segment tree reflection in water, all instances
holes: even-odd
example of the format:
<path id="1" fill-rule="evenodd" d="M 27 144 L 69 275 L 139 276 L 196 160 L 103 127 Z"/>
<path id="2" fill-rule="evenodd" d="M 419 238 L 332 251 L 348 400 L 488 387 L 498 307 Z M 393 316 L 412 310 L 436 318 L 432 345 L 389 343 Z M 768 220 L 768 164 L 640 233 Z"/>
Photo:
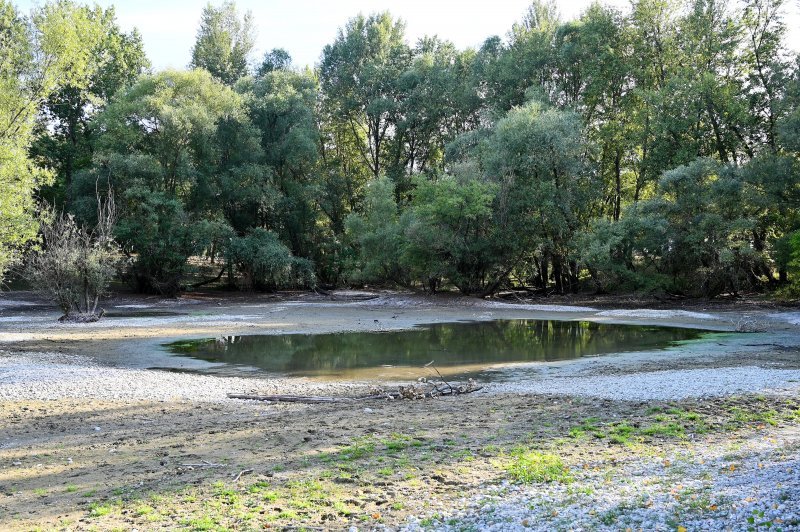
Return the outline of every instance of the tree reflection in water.
<path id="1" fill-rule="evenodd" d="M 176 342 L 167 346 L 172 352 L 209 361 L 260 368 L 268 372 L 302 376 L 349 376 L 356 370 L 387 367 L 419 367 L 435 359 L 436 367 L 447 368 L 513 363 L 557 361 L 604 354 L 667 348 L 675 342 L 699 338 L 703 332 L 689 329 L 634 325 L 601 324 L 581 321 L 497 320 L 499 321 L 435 324 L 402 331 L 333 333 L 325 334 L 251 335 Z"/>

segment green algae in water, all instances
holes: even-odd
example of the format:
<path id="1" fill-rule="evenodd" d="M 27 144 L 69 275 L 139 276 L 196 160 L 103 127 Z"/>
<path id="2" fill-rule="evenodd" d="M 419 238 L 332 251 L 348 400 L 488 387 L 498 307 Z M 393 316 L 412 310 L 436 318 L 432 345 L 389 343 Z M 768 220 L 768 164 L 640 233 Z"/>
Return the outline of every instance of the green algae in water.
<path id="1" fill-rule="evenodd" d="M 179 341 L 166 346 L 173 353 L 232 366 L 244 366 L 284 375 L 336 378 L 404 378 L 419 374 L 418 368 L 434 360 L 437 367 L 450 374 L 467 374 L 487 367 L 505 364 L 560 361 L 605 354 L 662 349 L 683 341 L 699 339 L 705 332 L 692 329 L 635 325 L 601 324 L 582 321 L 498 320 L 486 322 L 466 322 L 435 324 L 402 331 L 333 333 L 325 334 L 251 335 Z M 410 372 L 397 371 L 402 368 L 414 369 Z"/>

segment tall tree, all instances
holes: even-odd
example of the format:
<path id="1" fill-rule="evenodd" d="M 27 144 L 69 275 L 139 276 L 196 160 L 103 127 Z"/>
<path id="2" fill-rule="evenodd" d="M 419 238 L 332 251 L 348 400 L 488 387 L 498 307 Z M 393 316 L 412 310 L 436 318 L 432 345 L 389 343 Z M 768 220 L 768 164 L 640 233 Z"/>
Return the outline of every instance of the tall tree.
<path id="1" fill-rule="evenodd" d="M 86 10 L 66 1 L 49 3 L 33 11 L 30 17 L 21 16 L 9 1 L 0 0 L 0 279 L 11 263 L 18 259 L 21 247 L 36 236 L 37 225 L 33 211 L 34 202 L 33 193 L 36 188 L 50 181 L 51 173 L 34 164 L 28 155 L 37 113 L 42 103 L 60 87 L 68 85 L 81 88 L 87 85 L 95 67 L 85 49 L 95 47 L 101 38 L 98 28 Z"/>
<path id="2" fill-rule="evenodd" d="M 98 143 L 94 169 L 75 178 L 86 206 L 76 205 L 79 212 L 90 213 L 95 210 L 91 195 L 87 193 L 98 179 L 111 185 L 116 192 L 120 213 L 118 236 L 125 251 L 136 258 L 132 271 L 133 281 L 139 290 L 171 294 L 180 289 L 187 271 L 187 259 L 210 245 L 214 233 L 229 226 L 219 211 L 225 207 L 212 199 L 219 193 L 217 182 L 230 173 L 226 152 L 220 144 L 220 128 L 230 123 L 246 121 L 240 97 L 229 88 L 216 81 L 206 71 L 197 70 L 189 72 L 168 71 L 140 78 L 133 86 L 119 95 L 97 118 L 98 126 L 102 133 Z M 238 192 L 257 170 L 245 166 L 257 154 L 258 143 L 248 143 L 246 133 L 236 141 L 243 150 L 233 155 L 240 163 L 230 190 Z M 239 128 L 230 127 L 229 137 L 239 133 Z"/>
<path id="3" fill-rule="evenodd" d="M 604 184 L 604 199 L 597 212 L 616 220 L 620 218 L 624 200 L 632 200 L 634 186 L 628 166 L 635 147 L 634 141 L 636 101 L 632 75 L 631 38 L 628 23 L 619 11 L 594 3 L 577 21 L 563 24 L 557 32 L 556 39 L 558 94 L 555 100 L 581 113 L 589 139 L 597 144 L 598 150 L 589 150 Z"/>
<path id="4" fill-rule="evenodd" d="M 784 0 L 746 0 L 742 20 L 746 41 L 744 57 L 746 68 L 747 83 L 745 88 L 749 97 L 751 114 L 756 120 L 756 142 L 765 139 L 769 150 L 774 153 L 778 151 L 777 125 L 781 117 L 781 102 L 788 82 L 791 76 L 791 55 L 785 47 L 786 26 L 782 15 Z"/>
<path id="5" fill-rule="evenodd" d="M 61 87 L 46 100 L 41 110 L 37 138 L 32 149 L 34 156 L 56 172 L 54 185 L 42 191 L 44 196 L 69 208 L 71 188 L 75 172 L 90 165 L 94 148 L 93 133 L 90 126 L 92 117 L 104 108 L 114 94 L 132 84 L 150 65 L 145 54 L 141 37 L 136 30 L 130 33 L 123 32 L 116 22 L 114 9 L 89 8 L 81 7 L 100 33 L 100 38 L 94 48 L 88 50 L 93 72 L 85 86 L 66 85 Z"/>
<path id="6" fill-rule="evenodd" d="M 488 177 L 502 185 L 497 205 L 497 216 L 507 240 L 505 248 L 510 257 L 511 264 L 520 264 L 526 260 L 538 264 L 535 283 L 544 288 L 549 284 L 550 265 L 556 291 L 561 293 L 569 289 L 576 289 L 579 273 L 572 246 L 576 231 L 587 224 L 587 208 L 591 203 L 591 173 L 587 171 L 584 147 L 581 142 L 581 118 L 575 113 L 548 108 L 540 103 L 534 102 L 512 110 L 497 125 L 492 135 L 483 145 L 483 163 Z"/>
<path id="7" fill-rule="evenodd" d="M 397 83 L 405 95 L 400 103 L 397 140 L 394 144 L 395 155 L 390 161 L 393 167 L 391 173 L 396 179 L 399 174 L 411 175 L 415 173 L 443 169 L 445 146 L 459 135 L 478 127 L 481 101 L 471 79 L 474 52 L 459 52 L 452 43 L 434 37 L 421 39 L 413 51 L 413 62 Z"/>
<path id="8" fill-rule="evenodd" d="M 237 85 L 237 90 L 243 94 L 251 121 L 259 132 L 264 165 L 269 169 L 270 184 L 278 193 L 276 206 L 261 222 L 261 226 L 276 231 L 298 256 L 313 257 L 318 214 L 315 201 L 319 192 L 316 180 L 317 161 L 319 154 L 319 133 L 315 119 L 314 110 L 318 95 L 318 84 L 310 72 L 301 73 L 282 69 L 269 72 L 259 78 L 251 78 Z"/>
<path id="9" fill-rule="evenodd" d="M 205 68 L 216 78 L 226 84 L 231 85 L 248 73 L 248 61 L 255 42 L 255 33 L 251 12 L 247 12 L 240 18 L 235 2 L 226 2 L 217 8 L 208 3 L 203 10 L 200 25 L 192 52 L 191 68 Z"/>
<path id="10" fill-rule="evenodd" d="M 396 82 L 410 65 L 411 52 L 404 40 L 404 23 L 391 17 L 389 13 L 385 12 L 367 17 L 360 15 L 352 19 L 340 30 L 334 43 L 326 46 L 323 51 L 319 72 L 324 104 L 330 107 L 332 116 L 346 125 L 363 162 L 375 178 L 387 169 L 391 152 L 389 144 L 396 138 L 400 101 L 403 95 Z"/>
<path id="11" fill-rule="evenodd" d="M 490 106 L 502 112 L 523 104 L 530 88 L 549 96 L 554 87 L 555 75 L 554 39 L 561 21 L 554 0 L 534 0 L 520 23 L 514 24 L 509 34 L 509 42 L 502 53 L 487 54 L 492 48 L 496 48 L 499 43 L 494 41 L 487 41 L 484 46 L 484 57 L 490 57 L 494 55 L 496 59 L 483 66 L 487 77 L 486 87 L 487 91 L 486 96 Z"/>
<path id="12" fill-rule="evenodd" d="M 257 71 L 258 76 L 263 76 L 268 73 L 280 70 L 289 70 L 292 64 L 292 59 L 290 54 L 285 50 L 281 48 L 276 48 L 266 53 L 260 66 Z"/>

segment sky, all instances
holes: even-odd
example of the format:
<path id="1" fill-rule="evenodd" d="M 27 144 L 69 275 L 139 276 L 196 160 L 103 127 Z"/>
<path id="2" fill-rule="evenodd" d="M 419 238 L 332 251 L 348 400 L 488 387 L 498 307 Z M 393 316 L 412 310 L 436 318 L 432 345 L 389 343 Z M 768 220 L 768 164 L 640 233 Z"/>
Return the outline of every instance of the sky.
<path id="1" fill-rule="evenodd" d="M 387 10 L 406 21 L 406 35 L 411 44 L 423 35 L 434 35 L 453 41 L 459 48 L 478 47 L 489 35 L 505 36 L 514 22 L 519 21 L 530 4 L 530 0 L 309 0 L 236 0 L 239 11 L 252 11 L 257 32 L 255 58 L 274 48 L 284 48 L 290 53 L 296 66 L 317 65 L 324 46 L 334 41 L 338 29 L 357 13 L 366 14 Z M 142 35 L 146 51 L 155 69 L 184 68 L 188 65 L 202 10 L 208 0 L 92 0 L 103 7 L 115 6 L 118 20 L 122 28 L 128 31 L 136 27 Z M 800 53 L 800 0 L 788 0 L 786 4 L 789 47 Z M 577 17 L 593 0 L 562 0 L 557 2 L 563 20 Z M 629 0 L 606 0 L 601 3 L 626 10 L 630 4 Z M 16 0 L 15 4 L 25 12 L 42 0 Z M 222 0 L 213 0 L 215 6 Z"/>

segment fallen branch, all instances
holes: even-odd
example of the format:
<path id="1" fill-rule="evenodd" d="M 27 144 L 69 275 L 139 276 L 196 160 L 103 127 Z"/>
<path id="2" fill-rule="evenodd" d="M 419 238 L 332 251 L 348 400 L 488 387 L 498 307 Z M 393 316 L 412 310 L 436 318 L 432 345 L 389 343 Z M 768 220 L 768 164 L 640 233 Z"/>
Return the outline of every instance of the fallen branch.
<path id="1" fill-rule="evenodd" d="M 427 389 L 420 385 L 400 386 L 398 392 L 384 392 L 370 395 L 355 397 L 332 397 L 285 395 L 230 394 L 226 397 L 234 399 L 252 400 L 270 402 L 286 402 L 311 404 L 320 403 L 344 403 L 369 400 L 389 400 L 434 398 L 446 396 L 455 396 L 475 392 L 481 390 L 483 386 L 477 386 L 472 381 L 466 385 L 454 387 L 447 383 L 448 388 L 443 389 L 433 384 Z"/>
<path id="2" fill-rule="evenodd" d="M 455 396 L 475 392 L 483 389 L 483 386 L 465 386 L 453 387 L 446 383 L 449 389 L 442 389 L 433 384 L 433 390 L 426 392 L 420 393 L 413 387 L 400 387 L 401 391 L 397 393 L 391 393 L 378 396 L 369 397 L 369 398 L 408 399 L 435 398 L 445 396 Z"/>
<path id="3" fill-rule="evenodd" d="M 203 459 L 201 463 L 184 463 L 180 466 L 187 467 L 194 467 L 209 468 L 226 467 L 226 464 L 214 463 L 210 462 Z"/>
<path id="4" fill-rule="evenodd" d="M 233 482 L 236 483 L 243 475 L 248 474 L 253 472 L 253 469 L 245 469 L 241 471 L 233 478 Z"/>
<path id="5" fill-rule="evenodd" d="M 227 269 L 227 265 L 221 269 L 221 271 L 216 277 L 200 282 L 189 285 L 190 287 L 194 289 L 216 282 L 220 280 Z"/>
<path id="6" fill-rule="evenodd" d="M 342 397 L 318 397 L 308 396 L 286 395 L 262 395 L 240 394 L 227 394 L 227 397 L 233 399 L 241 399 L 275 402 L 319 403 L 331 403 L 353 401 L 357 399 Z"/>

